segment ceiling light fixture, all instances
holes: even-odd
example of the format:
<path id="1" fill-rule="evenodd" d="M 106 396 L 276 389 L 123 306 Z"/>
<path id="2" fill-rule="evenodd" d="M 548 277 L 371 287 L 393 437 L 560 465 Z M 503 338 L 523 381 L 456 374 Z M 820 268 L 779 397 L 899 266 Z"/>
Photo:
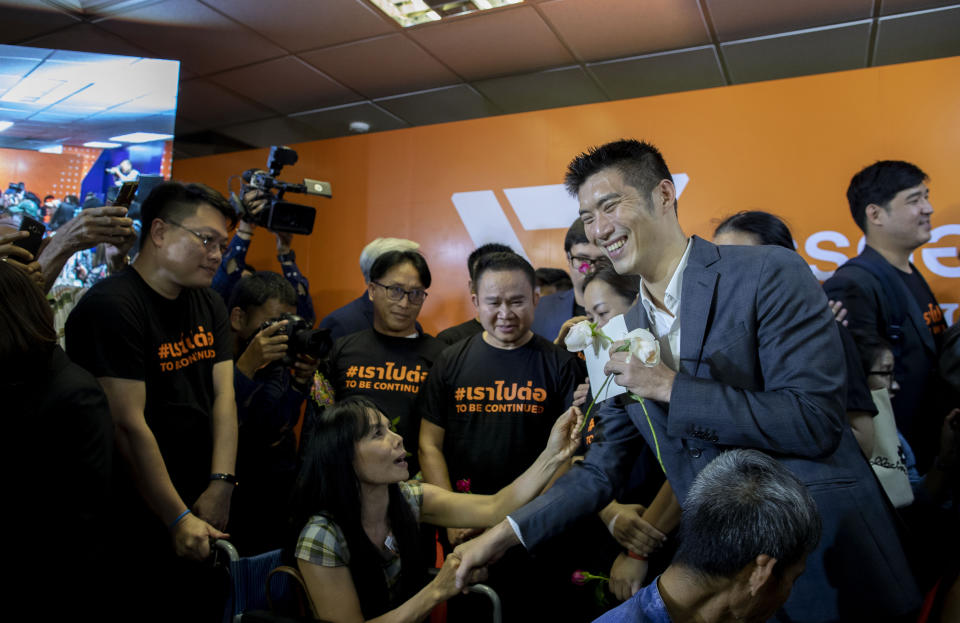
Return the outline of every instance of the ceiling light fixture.
<path id="1" fill-rule="evenodd" d="M 10 121 L 0 121 L 0 132 L 4 131 L 14 125 L 14 123 Z"/>
<path id="2" fill-rule="evenodd" d="M 107 149 L 119 147 L 121 146 L 121 143 L 110 142 L 100 141 L 91 141 L 83 144 L 84 147 L 97 148 Z"/>
<path id="3" fill-rule="evenodd" d="M 58 145 L 53 145 L 41 148 L 37 150 L 38 152 L 52 154 L 63 154 L 63 144 L 56 144 Z"/>
<path id="4" fill-rule="evenodd" d="M 408 27 L 483 10 L 488 10 L 519 3 L 524 0 L 368 0 L 377 8 L 404 27 Z"/>
<path id="5" fill-rule="evenodd" d="M 170 134 L 163 134 L 143 132 L 135 132 L 133 133 L 112 137 L 108 140 L 124 143 L 142 143 L 160 140 L 167 140 L 175 138 Z"/>

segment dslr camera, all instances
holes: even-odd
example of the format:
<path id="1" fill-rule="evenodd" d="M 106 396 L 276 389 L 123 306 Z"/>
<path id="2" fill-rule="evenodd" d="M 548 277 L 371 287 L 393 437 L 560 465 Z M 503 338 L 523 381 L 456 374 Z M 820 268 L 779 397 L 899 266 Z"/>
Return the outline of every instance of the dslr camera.
<path id="1" fill-rule="evenodd" d="M 329 334 L 329 329 L 324 328 L 312 329 L 310 324 L 300 316 L 294 314 L 284 313 L 277 317 L 266 321 L 260 326 L 259 331 L 285 319 L 289 322 L 274 335 L 284 335 L 288 337 L 286 354 L 283 359 L 276 362 L 285 367 L 291 367 L 297 360 L 297 356 L 301 353 L 316 359 L 323 359 L 332 347 L 332 340 Z"/>
<path id="2" fill-rule="evenodd" d="M 243 220 L 275 232 L 301 234 L 310 234 L 313 228 L 316 212 L 315 208 L 283 200 L 286 192 L 321 196 L 330 198 L 332 194 L 330 183 L 313 179 L 305 178 L 302 183 L 285 182 L 277 179 L 283 167 L 297 163 L 298 155 L 296 151 L 284 146 L 272 146 L 269 153 L 266 170 L 258 169 L 249 169 L 242 174 L 243 181 L 242 196 L 254 189 L 259 190 L 266 195 L 266 204 L 261 210 L 254 212 L 248 204 L 235 196 L 231 196 L 231 201 Z"/>

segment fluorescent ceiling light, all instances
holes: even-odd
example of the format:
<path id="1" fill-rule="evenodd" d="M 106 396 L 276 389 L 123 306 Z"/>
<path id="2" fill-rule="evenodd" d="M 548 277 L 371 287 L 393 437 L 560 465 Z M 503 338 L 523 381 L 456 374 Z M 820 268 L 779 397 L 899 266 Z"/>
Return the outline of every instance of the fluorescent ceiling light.
<path id="1" fill-rule="evenodd" d="M 121 143 L 108 142 L 100 141 L 91 141 L 83 144 L 84 147 L 97 148 L 101 148 L 106 149 L 120 147 Z"/>
<path id="2" fill-rule="evenodd" d="M 174 138 L 174 136 L 170 134 L 163 134 L 143 132 L 135 132 L 133 133 L 112 137 L 108 140 L 126 143 L 141 143 L 162 140 L 168 140 Z"/>
<path id="3" fill-rule="evenodd" d="M 403 26 L 408 27 L 483 10 L 488 10 L 519 3 L 524 0 L 368 0 L 382 12 Z"/>
<path id="4" fill-rule="evenodd" d="M 14 123 L 9 121 L 0 121 L 0 132 L 4 131 L 14 125 Z"/>
<path id="5" fill-rule="evenodd" d="M 42 148 L 36 151 L 43 153 L 58 154 L 63 154 L 63 145 L 57 144 L 59 145 L 53 145 Z"/>

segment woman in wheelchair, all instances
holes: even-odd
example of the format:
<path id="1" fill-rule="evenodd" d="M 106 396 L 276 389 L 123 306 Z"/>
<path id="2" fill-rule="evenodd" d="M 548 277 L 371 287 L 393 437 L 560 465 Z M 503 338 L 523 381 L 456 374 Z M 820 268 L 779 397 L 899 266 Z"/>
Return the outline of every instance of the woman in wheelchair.
<path id="1" fill-rule="evenodd" d="M 512 483 L 492 496 L 455 493 L 409 478 L 402 437 L 393 431 L 388 420 L 370 400 L 353 396 L 324 411 L 305 455 L 294 495 L 294 526 L 301 526 L 294 553 L 317 618 L 334 623 L 356 623 L 373 620 L 382 623 L 419 622 L 438 604 L 458 593 L 453 579 L 460 559 L 454 554 L 449 555 L 439 573 L 427 583 L 427 568 L 418 539 L 418 521 L 448 527 L 489 527 L 501 521 L 506 515 L 539 494 L 559 466 L 568 461 L 577 446 L 580 412 L 572 407 L 555 421 L 546 447 L 534 463 Z"/>

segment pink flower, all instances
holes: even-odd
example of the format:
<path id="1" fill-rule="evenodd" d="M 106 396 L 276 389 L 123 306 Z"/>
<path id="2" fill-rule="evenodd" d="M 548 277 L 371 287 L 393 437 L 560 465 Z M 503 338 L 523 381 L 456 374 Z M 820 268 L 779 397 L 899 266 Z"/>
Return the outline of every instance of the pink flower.
<path id="1" fill-rule="evenodd" d="M 585 585 L 588 579 L 588 574 L 581 570 L 577 570 L 573 572 L 571 578 L 571 582 L 576 585 Z"/>
<path id="2" fill-rule="evenodd" d="M 463 493 L 471 493 L 471 481 L 468 477 L 467 479 L 461 479 L 456 482 L 456 491 Z"/>

